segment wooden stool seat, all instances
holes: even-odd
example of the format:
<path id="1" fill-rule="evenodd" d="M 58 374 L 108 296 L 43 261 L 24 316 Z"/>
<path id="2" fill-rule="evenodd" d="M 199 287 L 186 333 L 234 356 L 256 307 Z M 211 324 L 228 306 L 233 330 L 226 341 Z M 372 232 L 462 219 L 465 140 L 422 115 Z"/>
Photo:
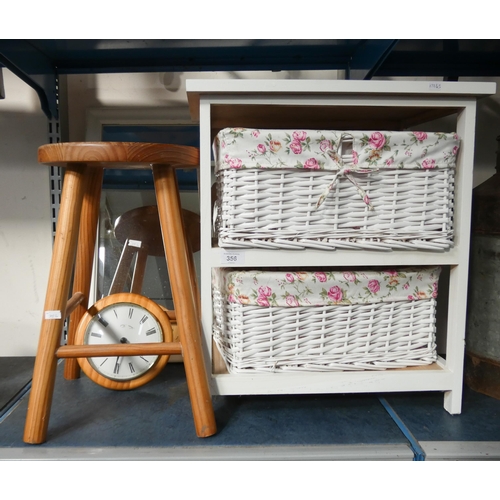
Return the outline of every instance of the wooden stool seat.
<path id="1" fill-rule="evenodd" d="M 183 221 L 175 172 L 176 168 L 199 168 L 199 150 L 193 147 L 161 144 L 104 142 L 86 143 L 51 143 L 39 148 L 38 159 L 40 163 L 65 168 L 63 187 L 43 315 L 25 426 L 24 439 L 26 443 L 39 444 L 46 440 L 58 358 L 90 357 L 98 355 L 95 346 L 84 355 L 84 345 L 75 350 L 71 344 L 76 329 L 88 306 L 90 285 L 103 173 L 104 168 L 152 169 L 158 206 L 157 210 L 170 279 L 180 341 L 171 345 L 165 342 L 158 344 L 157 354 L 182 353 L 196 432 L 199 437 L 207 437 L 217 432 L 201 344 L 201 328 L 199 318 L 198 292 L 192 257 Z M 59 346 L 65 319 L 71 313 L 68 334 L 68 346 Z M 108 350 L 107 355 L 124 356 L 129 345 L 120 344 Z M 73 270 L 73 296 L 68 302 L 69 290 Z M 75 378 L 75 374 L 68 373 L 65 366 L 65 378 Z M 134 347 L 130 343 L 130 355 L 134 355 Z M 147 347 L 150 355 L 154 348 Z"/>
<path id="2" fill-rule="evenodd" d="M 149 168 L 153 165 L 168 165 L 175 168 L 197 168 L 199 164 L 199 149 L 192 147 L 166 144 L 146 143 L 112 142 L 76 142 L 72 143 L 57 143 L 40 146 L 38 153 L 38 162 L 53 166 L 66 167 L 71 164 L 83 164 L 89 167 L 96 167 L 110 169 L 114 168 L 123 169 L 129 168 L 134 169 Z"/>
<path id="3" fill-rule="evenodd" d="M 164 256 L 165 253 L 161 234 L 161 230 L 157 206 L 144 206 L 127 211 L 117 218 L 114 227 L 114 234 L 116 238 L 120 243 L 125 244 L 127 239 L 141 241 L 142 245 L 146 247 L 148 251 L 148 255 L 155 256 Z M 182 208 L 182 216 L 187 238 L 193 253 L 200 251 L 200 216 L 191 211 Z"/>

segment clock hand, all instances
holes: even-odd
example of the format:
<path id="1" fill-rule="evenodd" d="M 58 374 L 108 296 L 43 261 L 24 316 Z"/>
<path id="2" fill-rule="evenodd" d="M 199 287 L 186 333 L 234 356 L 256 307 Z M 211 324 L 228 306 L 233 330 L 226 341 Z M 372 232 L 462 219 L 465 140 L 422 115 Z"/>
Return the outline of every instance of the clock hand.
<path id="1" fill-rule="evenodd" d="M 117 358 L 114 369 L 114 374 L 118 374 L 119 372 L 120 366 L 123 359 L 123 357 L 121 356 Z M 124 337 L 123 336 L 120 340 L 120 343 L 131 343 Z"/>
<path id="2" fill-rule="evenodd" d="M 120 342 L 117 338 L 118 334 L 116 333 L 112 327 L 108 328 L 109 324 L 109 323 L 103 316 L 99 314 L 97 319 L 98 321 L 102 326 L 105 330 L 108 335 L 112 337 L 115 342 Z"/>

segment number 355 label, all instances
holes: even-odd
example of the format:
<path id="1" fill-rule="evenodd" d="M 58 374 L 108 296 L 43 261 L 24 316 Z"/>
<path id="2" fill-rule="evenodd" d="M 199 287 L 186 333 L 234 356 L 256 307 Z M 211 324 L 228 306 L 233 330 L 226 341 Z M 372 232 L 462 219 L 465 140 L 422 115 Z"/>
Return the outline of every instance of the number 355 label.
<path id="1" fill-rule="evenodd" d="M 221 264 L 228 265 L 243 265 L 245 260 L 245 253 L 242 251 L 221 251 Z"/>

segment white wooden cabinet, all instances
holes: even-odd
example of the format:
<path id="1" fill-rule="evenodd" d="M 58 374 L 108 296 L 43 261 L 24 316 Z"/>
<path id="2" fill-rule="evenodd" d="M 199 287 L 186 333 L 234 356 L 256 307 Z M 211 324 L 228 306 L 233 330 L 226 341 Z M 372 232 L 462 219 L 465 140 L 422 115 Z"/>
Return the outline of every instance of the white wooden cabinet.
<path id="1" fill-rule="evenodd" d="M 378 393 L 402 391 L 444 391 L 444 407 L 451 414 L 461 413 L 465 328 L 466 316 L 471 203 L 476 104 L 477 98 L 496 93 L 495 83 L 362 81 L 262 80 L 188 80 L 187 91 L 192 118 L 200 123 L 201 170 L 200 175 L 201 220 L 201 280 L 202 326 L 206 362 L 212 395 L 318 393 Z M 212 211 L 211 186 L 213 182 L 211 162 L 212 141 L 216 133 L 224 127 L 387 130 L 424 129 L 435 120 L 444 118 L 452 124 L 444 132 L 457 131 L 462 141 L 457 167 L 454 211 L 455 245 L 450 251 L 376 251 L 264 250 L 260 249 L 239 251 L 236 267 L 296 267 L 302 265 L 323 267 L 344 266 L 373 266 L 442 265 L 450 271 L 441 278 L 438 305 L 445 318 L 438 322 L 438 362 L 426 367 L 375 371 L 316 373 L 228 374 L 212 341 L 211 271 L 215 267 L 229 267 L 224 261 L 226 252 L 218 247 L 212 236 Z"/>

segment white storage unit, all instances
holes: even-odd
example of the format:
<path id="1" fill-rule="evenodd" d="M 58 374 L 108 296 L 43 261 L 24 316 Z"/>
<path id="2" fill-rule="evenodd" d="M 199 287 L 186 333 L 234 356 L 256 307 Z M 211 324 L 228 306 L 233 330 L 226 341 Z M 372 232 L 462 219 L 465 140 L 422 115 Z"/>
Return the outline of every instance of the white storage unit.
<path id="1" fill-rule="evenodd" d="M 214 395 L 317 393 L 376 393 L 406 391 L 444 391 L 444 407 L 451 414 L 461 413 L 462 384 L 467 293 L 471 203 L 476 103 L 478 97 L 494 94 L 496 89 L 493 83 L 363 81 L 191 80 L 186 83 L 192 118 L 200 122 L 201 169 L 200 174 L 201 222 L 201 289 L 203 338 L 211 390 Z M 318 249 L 219 248 L 214 234 L 212 144 L 218 132 L 227 127 L 266 129 L 348 130 L 427 130 L 431 121 L 448 116 L 453 123 L 450 130 L 435 130 L 441 132 L 456 132 L 461 141 L 456 167 L 453 212 L 453 245 L 447 249 L 352 249 L 348 248 Z M 438 357 L 436 362 L 425 366 L 372 371 L 249 373 L 228 373 L 212 338 L 214 316 L 212 294 L 212 269 L 223 267 L 234 267 L 239 269 L 316 267 L 320 268 L 430 266 L 438 265 L 446 270 L 441 277 L 438 307 L 444 314 L 444 320 L 438 322 Z"/>

